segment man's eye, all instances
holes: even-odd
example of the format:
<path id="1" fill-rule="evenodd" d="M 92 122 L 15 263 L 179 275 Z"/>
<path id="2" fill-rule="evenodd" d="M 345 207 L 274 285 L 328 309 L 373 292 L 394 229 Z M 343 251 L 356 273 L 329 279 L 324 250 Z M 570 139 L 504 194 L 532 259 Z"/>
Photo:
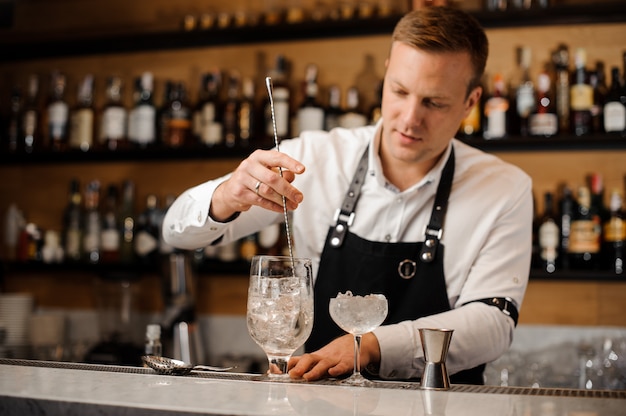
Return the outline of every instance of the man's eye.
<path id="1" fill-rule="evenodd" d="M 441 103 L 431 100 L 425 100 L 425 105 L 428 107 L 437 109 L 441 109 L 445 107 L 445 105 Z"/>
<path id="2" fill-rule="evenodd" d="M 402 96 L 406 96 L 407 94 L 407 92 L 403 90 L 397 89 L 393 90 L 393 92 L 397 95 Z"/>

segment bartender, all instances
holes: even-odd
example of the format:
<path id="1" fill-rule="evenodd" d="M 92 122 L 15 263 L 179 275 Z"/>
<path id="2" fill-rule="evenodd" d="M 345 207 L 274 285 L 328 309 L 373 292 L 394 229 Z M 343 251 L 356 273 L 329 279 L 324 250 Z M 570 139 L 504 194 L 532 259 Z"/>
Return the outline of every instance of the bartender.
<path id="1" fill-rule="evenodd" d="M 509 348 L 527 284 L 530 264 L 533 205 L 531 179 L 518 168 L 454 139 L 457 128 L 483 94 L 480 84 L 488 54 L 488 39 L 477 21 L 463 11 L 448 7 L 427 7 L 407 13 L 394 28 L 384 79 L 381 120 L 374 126 L 302 133 L 300 137 L 281 141 L 280 150 L 256 150 L 230 174 L 187 189 L 168 210 L 162 233 L 168 243 L 186 250 L 231 242 L 283 220 L 283 195 L 291 213 L 295 255 L 313 259 L 315 280 L 315 315 L 313 331 L 303 356 L 291 358 L 290 376 L 310 380 L 349 374 L 353 368 L 354 341 L 334 324 L 328 314 L 328 299 L 348 290 L 356 294 L 385 293 L 390 304 L 386 323 L 362 339 L 361 362 L 369 371 L 384 379 L 416 379 L 422 375 L 424 363 L 418 328 L 454 328 L 446 364 L 453 383 L 482 384 L 484 364 L 496 359 Z"/>

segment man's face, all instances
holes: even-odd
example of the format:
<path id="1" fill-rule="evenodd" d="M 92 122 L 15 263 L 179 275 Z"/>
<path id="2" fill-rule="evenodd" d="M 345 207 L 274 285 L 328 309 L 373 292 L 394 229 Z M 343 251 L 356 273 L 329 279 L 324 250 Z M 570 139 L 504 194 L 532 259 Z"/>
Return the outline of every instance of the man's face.
<path id="1" fill-rule="evenodd" d="M 428 53 L 399 42 L 394 42 L 387 64 L 382 98 L 383 134 L 381 145 L 381 156 L 384 165 L 392 164 L 397 165 L 421 163 L 427 171 L 433 166 L 457 131 L 461 121 L 467 116 L 471 108 L 480 98 L 481 88 L 475 88 L 467 97 L 467 87 L 472 76 L 472 67 L 469 53 Z"/>

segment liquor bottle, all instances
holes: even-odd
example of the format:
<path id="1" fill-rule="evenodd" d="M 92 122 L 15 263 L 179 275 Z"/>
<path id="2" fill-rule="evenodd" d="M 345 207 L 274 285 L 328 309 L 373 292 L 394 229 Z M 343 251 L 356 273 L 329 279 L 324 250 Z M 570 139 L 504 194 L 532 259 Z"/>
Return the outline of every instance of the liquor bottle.
<path id="1" fill-rule="evenodd" d="M 590 191 L 590 212 L 593 218 L 598 234 L 601 234 L 603 223 L 609 218 L 609 211 L 604 204 L 604 187 L 602 175 L 596 172 L 588 175 L 587 178 L 587 185 Z"/>
<path id="2" fill-rule="evenodd" d="M 68 146 L 69 112 L 69 106 L 65 99 L 66 79 L 64 75 L 58 72 L 53 72 L 51 78 L 51 87 L 50 96 L 47 107 L 46 113 L 48 124 L 48 144 L 51 150 L 56 151 L 66 151 Z"/>
<path id="3" fill-rule="evenodd" d="M 191 110 L 188 105 L 185 87 L 181 81 L 173 84 L 171 89 L 167 108 L 165 110 L 166 115 L 165 119 L 163 139 L 163 145 L 170 148 L 179 148 L 184 146 L 189 142 L 189 138 L 191 134 Z"/>
<path id="4" fill-rule="evenodd" d="M 139 215 L 137 219 L 134 243 L 134 249 L 136 257 L 142 264 L 157 264 L 159 249 L 160 230 L 158 226 L 158 201 L 156 195 L 151 194 L 146 197 L 146 203 L 144 211 Z"/>
<path id="5" fill-rule="evenodd" d="M 355 87 L 350 87 L 346 93 L 346 107 L 343 115 L 339 119 L 339 126 L 345 128 L 353 128 L 365 126 L 368 124 L 368 119 L 360 107 L 360 101 L 358 89 Z"/>
<path id="6" fill-rule="evenodd" d="M 134 254 L 135 227 L 135 187 L 134 182 L 127 180 L 123 183 L 122 190 L 122 194 L 120 210 L 120 252 L 119 257 L 121 263 L 132 263 L 135 257 Z"/>
<path id="7" fill-rule="evenodd" d="M 622 133 L 626 131 L 626 105 L 619 99 L 622 93 L 621 88 L 620 75 L 618 67 L 611 67 L 611 84 L 604 107 L 604 123 L 603 127 L 605 132 L 609 133 L 613 133 L 617 132 Z"/>
<path id="8" fill-rule="evenodd" d="M 105 149 L 112 151 L 127 149 L 129 145 L 126 135 L 127 129 L 127 111 L 122 102 L 122 78 L 113 76 L 108 79 L 106 91 L 107 102 L 102 113 L 100 134 L 99 138 Z"/>
<path id="9" fill-rule="evenodd" d="M 169 101 L 171 93 L 172 88 L 174 83 L 168 79 L 165 83 L 163 93 L 163 98 L 161 104 L 157 109 L 156 116 L 156 126 L 157 142 L 161 147 L 165 142 L 166 126 L 168 125 L 169 109 Z"/>
<path id="10" fill-rule="evenodd" d="M 221 73 L 217 70 L 205 74 L 202 78 L 202 82 L 200 96 L 193 115 L 193 134 L 197 142 L 210 147 L 222 143 L 223 139 L 223 129 L 221 117 L 222 109 L 219 97 L 219 92 L 221 85 Z"/>
<path id="11" fill-rule="evenodd" d="M 108 186 L 104 202 L 102 217 L 101 244 L 101 261 L 104 263 L 114 263 L 119 262 L 120 256 L 121 231 L 120 220 L 118 205 L 118 190 L 116 186 L 112 184 Z"/>
<path id="12" fill-rule="evenodd" d="M 305 130 L 324 130 L 324 109 L 318 101 L 318 95 L 319 87 L 317 81 L 318 70 L 317 66 L 313 64 L 309 64 L 306 68 L 305 75 L 305 97 L 297 111 L 297 123 L 299 131 L 297 133 L 298 135 Z"/>
<path id="13" fill-rule="evenodd" d="M 608 93 L 608 89 L 606 82 L 604 63 L 600 61 L 596 61 L 596 68 L 590 72 L 589 76 L 590 84 L 593 90 L 593 104 L 591 110 L 591 117 L 592 131 L 597 133 L 604 132 L 604 105 L 605 105 Z"/>
<path id="14" fill-rule="evenodd" d="M 573 82 L 570 89 L 570 105 L 571 131 L 577 136 L 589 135 L 592 131 L 592 115 L 591 111 L 593 106 L 593 89 L 589 81 L 586 68 L 586 50 L 582 48 L 578 48 L 575 53 L 575 70 L 573 78 Z"/>
<path id="15" fill-rule="evenodd" d="M 17 87 L 13 87 L 10 100 L 10 110 L 9 115 L 7 137 L 6 150 L 10 153 L 16 153 L 18 150 L 19 137 L 21 136 L 21 125 L 20 121 L 22 116 L 22 95 L 20 89 Z"/>
<path id="16" fill-rule="evenodd" d="M 382 105 L 383 83 L 382 79 L 378 84 L 378 85 L 374 103 L 371 106 L 368 112 L 369 125 L 375 125 L 379 121 L 382 116 Z"/>
<path id="17" fill-rule="evenodd" d="M 238 115 L 238 120 L 239 142 L 241 147 L 248 147 L 256 134 L 257 134 L 256 129 L 257 112 L 255 104 L 255 93 L 254 82 L 251 78 L 247 77 L 243 79 L 242 86 L 242 97 L 239 108 Z"/>
<path id="18" fill-rule="evenodd" d="M 570 236 L 568 251 L 570 266 L 573 269 L 592 269 L 596 267 L 600 253 L 600 243 L 601 231 L 591 211 L 591 196 L 588 186 L 582 186 L 578 188 L 577 199 L 577 206 L 571 223 Z"/>
<path id="19" fill-rule="evenodd" d="M 569 261 L 569 249 L 571 230 L 571 223 L 573 219 L 576 202 L 569 187 L 565 184 L 560 186 L 560 199 L 558 204 L 559 208 L 558 226 L 560 234 L 559 243 L 559 250 L 560 268 L 565 270 L 570 268 Z"/>
<path id="20" fill-rule="evenodd" d="M 329 88 L 329 93 L 328 105 L 325 111 L 324 130 L 329 131 L 334 128 L 339 127 L 339 119 L 344 113 L 341 107 L 341 91 L 340 86 L 334 85 Z"/>
<path id="21" fill-rule="evenodd" d="M 82 244 L 83 216 L 82 195 L 80 189 L 79 181 L 74 179 L 70 182 L 69 193 L 69 199 L 66 207 L 64 211 L 63 222 L 63 240 L 65 255 L 65 259 L 70 262 L 77 262 L 81 260 L 82 256 Z"/>
<path id="22" fill-rule="evenodd" d="M 602 245 L 602 268 L 609 270 L 616 274 L 623 274 L 626 258 L 625 252 L 626 238 L 626 222 L 623 215 L 623 199 L 621 193 L 617 190 L 612 190 L 610 197 L 610 216 L 603 226 L 603 233 L 604 237 Z"/>
<path id="23" fill-rule="evenodd" d="M 77 104 L 71 113 L 70 120 L 69 148 L 75 150 L 79 150 L 84 152 L 88 151 L 93 147 L 94 125 L 93 90 L 94 79 L 92 75 L 86 75 L 83 80 L 78 89 Z"/>
<path id="24" fill-rule="evenodd" d="M 557 49 L 552 55 L 552 58 L 556 73 L 555 76 L 555 88 L 556 110 L 559 123 L 559 133 L 568 133 L 570 130 L 570 86 L 569 63 L 569 50 L 566 44 L 560 44 Z"/>
<path id="25" fill-rule="evenodd" d="M 495 74 L 493 85 L 493 91 L 485 101 L 484 110 L 484 122 L 483 137 L 488 140 L 501 139 L 507 137 L 508 125 L 507 121 L 509 108 L 509 101 L 506 94 L 504 80 L 501 74 Z"/>
<path id="26" fill-rule="evenodd" d="M 28 85 L 26 102 L 25 104 L 21 122 L 22 126 L 22 151 L 26 153 L 32 153 L 36 147 L 41 145 L 40 110 L 38 101 L 39 95 L 39 77 L 33 73 L 29 78 Z"/>
<path id="27" fill-rule="evenodd" d="M 273 90 L 274 110 L 276 129 L 276 133 L 279 140 L 288 136 L 290 132 L 291 101 L 291 91 L 288 84 L 287 61 L 283 55 L 277 55 L 275 66 L 268 74 L 272 80 Z M 265 136 L 273 142 L 274 134 L 274 128 L 269 100 L 265 107 L 265 126 L 264 130 Z"/>
<path id="28" fill-rule="evenodd" d="M 522 47 L 518 49 L 518 68 L 519 76 L 518 83 L 515 90 L 515 126 L 512 126 L 512 131 L 524 137 L 529 135 L 529 118 L 531 114 L 535 109 L 535 103 L 536 103 L 534 86 L 531 80 L 529 71 L 531 60 L 531 49 L 528 47 Z"/>
<path id="29" fill-rule="evenodd" d="M 554 103 L 551 92 L 550 83 L 550 76 L 544 71 L 538 75 L 537 90 L 537 98 L 535 108 L 529 118 L 529 131 L 532 136 L 552 137 L 558 133 L 558 119 Z"/>
<path id="30" fill-rule="evenodd" d="M 153 76 L 151 72 L 145 72 L 135 81 L 134 102 L 134 106 L 129 113 L 128 128 L 128 140 L 134 147 L 144 149 L 156 145 L 156 108 L 153 101 Z"/>
<path id="31" fill-rule="evenodd" d="M 237 143 L 239 133 L 238 128 L 238 114 L 240 102 L 239 98 L 240 94 L 240 87 L 241 79 L 240 74 L 236 71 L 232 71 L 229 75 L 227 90 L 227 97 L 224 103 L 222 121 L 223 119 L 223 130 L 224 144 L 230 148 L 234 147 Z"/>
<path id="32" fill-rule="evenodd" d="M 539 257 L 541 269 L 549 273 L 553 273 L 557 269 L 557 264 L 560 232 L 554 211 L 554 198 L 551 192 L 544 193 L 544 211 L 539 223 L 538 234 L 538 241 L 540 250 Z"/>
<path id="33" fill-rule="evenodd" d="M 100 263 L 101 247 L 101 239 L 102 223 L 100 211 L 100 184 L 96 179 L 88 184 L 85 193 L 85 210 L 83 232 L 83 257 L 88 263 Z"/>

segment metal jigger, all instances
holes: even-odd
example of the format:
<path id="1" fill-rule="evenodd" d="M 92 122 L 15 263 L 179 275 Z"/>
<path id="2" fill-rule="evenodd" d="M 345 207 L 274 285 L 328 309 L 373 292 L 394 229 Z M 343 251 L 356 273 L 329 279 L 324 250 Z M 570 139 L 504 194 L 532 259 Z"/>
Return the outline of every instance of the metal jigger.
<path id="1" fill-rule="evenodd" d="M 425 389 L 446 390 L 450 388 L 450 383 L 445 363 L 453 331 L 450 329 L 430 329 L 424 328 L 419 330 L 420 337 L 424 353 L 425 361 L 426 361 L 421 381 L 421 388 Z"/>

